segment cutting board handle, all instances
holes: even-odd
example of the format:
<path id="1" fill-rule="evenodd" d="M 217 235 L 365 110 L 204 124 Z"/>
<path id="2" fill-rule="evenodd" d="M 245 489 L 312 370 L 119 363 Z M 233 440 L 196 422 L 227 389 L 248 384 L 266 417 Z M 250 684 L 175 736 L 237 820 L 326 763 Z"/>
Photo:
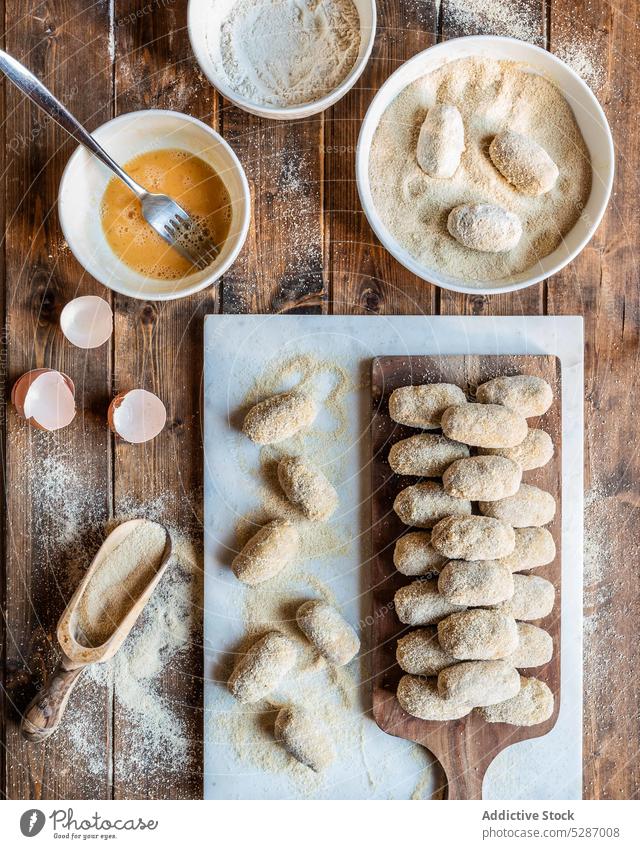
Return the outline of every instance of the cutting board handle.
<path id="1" fill-rule="evenodd" d="M 21 725 L 22 737 L 31 742 L 42 742 L 52 735 L 59 726 L 65 709 L 72 691 L 85 666 L 67 670 L 61 662 L 57 667 L 44 687 L 35 697 L 24 712 Z"/>
<path id="2" fill-rule="evenodd" d="M 447 800 L 480 800 L 483 798 L 482 793 L 482 789 L 485 770 L 478 768 L 471 768 L 465 772 L 459 773 L 452 771 L 445 770 L 447 777 Z"/>
<path id="3" fill-rule="evenodd" d="M 465 748 L 461 739 L 460 745 L 452 745 L 444 752 L 439 752 L 437 756 L 446 775 L 448 792 L 447 793 L 447 800 L 479 800 L 483 799 L 482 792 L 483 782 L 486 771 L 493 758 L 493 754 L 474 763 L 469 760 L 469 753 Z M 476 758 L 478 753 L 472 753 Z"/>

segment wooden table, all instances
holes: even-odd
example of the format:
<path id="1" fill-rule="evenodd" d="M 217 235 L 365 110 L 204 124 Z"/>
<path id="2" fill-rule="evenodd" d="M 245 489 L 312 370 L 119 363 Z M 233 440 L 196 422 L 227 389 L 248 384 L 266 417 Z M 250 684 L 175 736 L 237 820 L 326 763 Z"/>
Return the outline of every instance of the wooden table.
<path id="1" fill-rule="evenodd" d="M 640 235 L 636 205 L 639 132 L 636 111 L 640 41 L 634 0 L 526 0 L 543 43 L 552 48 L 566 38 L 594 44 L 605 74 L 598 92 L 613 128 L 618 154 L 616 183 L 609 212 L 591 244 L 565 271 L 542 284 L 510 295 L 469 297 L 438 290 L 408 273 L 378 245 L 360 209 L 354 178 L 354 154 L 360 121 L 376 89 L 401 62 L 439 40 L 483 30 L 459 31 L 447 0 L 384 0 L 378 2 L 379 26 L 373 57 L 357 87 L 326 114 L 290 124 L 271 123 L 249 116 L 223 102 L 196 67 L 186 33 L 186 0 L 59 0 L 55 2 L 4 0 L 5 48 L 30 66 L 91 129 L 119 113 L 151 107 L 175 109 L 197 116 L 221 131 L 240 156 L 252 185 L 254 216 L 246 247 L 220 287 L 180 302 L 148 303 L 111 294 L 86 275 L 65 246 L 56 216 L 58 178 L 75 144 L 8 85 L 5 94 L 3 161 L 5 238 L 2 353 L 4 482 L 3 541 L 4 546 L 1 794 L 11 798 L 195 798 L 201 793 L 201 659 L 196 643 L 165 671 L 161 687 L 193 737 L 188 763 L 176 771 L 163 750 L 137 770 L 123 769 L 123 755 L 132 724 L 107 686 L 97 704 L 91 681 L 74 696 L 86 735 L 105 742 L 97 765 L 77 756 L 64 730 L 43 749 L 25 745 L 19 737 L 15 717 L 43 664 L 53 627 L 66 599 L 59 554 L 45 545 L 49 503 L 31 477 L 38 460 L 69 458 L 80 479 L 90 485 L 105 520 L 129 500 L 165 499 L 164 518 L 198 536 L 202 477 L 199 410 L 203 315 L 212 312 L 296 311 L 350 313 L 583 314 L 586 333 L 586 484 L 593 496 L 587 511 L 587 536 L 597 530 L 601 558 L 588 561 L 585 604 L 584 794 L 596 798 L 636 798 L 640 782 L 638 750 L 640 571 L 637 562 L 638 493 L 637 400 L 639 305 L 635 248 Z M 75 377 L 80 412 L 74 424 L 53 438 L 28 429 L 7 406 L 8 391 L 16 376 L 35 366 L 54 366 Z M 161 436 L 143 448 L 114 441 L 104 424 L 107 404 L 115 391 L 136 386 L 150 388 L 168 403 L 168 425 Z M 112 343 L 87 354 L 66 344 L 57 327 L 60 309 L 71 297 L 92 292 L 110 299 L 116 316 Z"/>

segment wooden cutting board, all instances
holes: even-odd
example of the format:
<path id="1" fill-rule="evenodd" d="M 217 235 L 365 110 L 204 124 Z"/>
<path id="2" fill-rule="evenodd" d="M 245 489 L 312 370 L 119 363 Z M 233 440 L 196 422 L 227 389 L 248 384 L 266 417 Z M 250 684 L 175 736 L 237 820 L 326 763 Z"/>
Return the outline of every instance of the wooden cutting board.
<path id="1" fill-rule="evenodd" d="M 446 774 L 449 799 L 481 799 L 483 778 L 489 765 L 500 751 L 516 742 L 547 734 L 556 723 L 560 701 L 561 517 L 561 408 L 560 362 L 555 356 L 411 356 L 374 358 L 372 365 L 372 561 L 370 574 L 373 602 L 372 653 L 373 715 L 380 728 L 388 733 L 422 744 L 439 760 Z M 473 399 L 477 385 L 495 376 L 521 374 L 539 375 L 550 383 L 554 392 L 554 403 L 543 417 L 528 420 L 530 427 L 541 427 L 552 436 L 556 453 L 546 467 L 523 473 L 523 480 L 551 492 L 558 502 L 554 522 L 547 526 L 556 541 L 557 555 L 553 563 L 534 572 L 552 581 L 556 589 L 556 602 L 552 614 L 537 623 L 551 634 L 554 644 L 553 658 L 547 665 L 524 671 L 525 676 L 539 678 L 546 682 L 555 696 L 554 714 L 547 722 L 529 728 L 487 723 L 474 712 L 457 721 L 437 722 L 421 720 L 407 714 L 400 706 L 394 693 L 402 673 L 395 660 L 396 640 L 412 629 L 400 623 L 393 609 L 393 598 L 397 589 L 413 580 L 396 572 L 393 563 L 394 543 L 407 529 L 392 510 L 393 501 L 399 490 L 419 480 L 395 475 L 386 461 L 392 444 L 419 431 L 396 424 L 388 416 L 388 398 L 393 390 L 404 385 L 449 381 L 459 386 Z"/>

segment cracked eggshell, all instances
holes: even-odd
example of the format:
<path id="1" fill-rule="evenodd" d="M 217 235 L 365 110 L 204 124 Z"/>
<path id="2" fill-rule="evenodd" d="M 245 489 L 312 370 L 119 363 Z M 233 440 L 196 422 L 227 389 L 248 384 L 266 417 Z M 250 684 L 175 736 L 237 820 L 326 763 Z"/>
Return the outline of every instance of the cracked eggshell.
<path id="1" fill-rule="evenodd" d="M 11 400 L 19 416 L 27 420 L 29 424 L 41 430 L 52 431 L 60 429 L 71 423 L 76 414 L 75 397 L 75 386 L 68 376 L 56 370 L 45 368 L 32 370 L 22 375 L 14 384 L 11 394 Z"/>
<path id="2" fill-rule="evenodd" d="M 166 409 L 162 401 L 155 395 L 147 390 L 139 389 L 134 389 L 117 395 L 112 401 L 108 410 L 108 422 L 113 432 L 129 443 L 137 444 L 146 442 L 152 439 L 160 433 L 164 427 L 166 420 Z"/>
<path id="3" fill-rule="evenodd" d="M 84 349 L 96 348 L 102 345 L 111 337 L 113 330 L 113 315 L 109 302 L 97 296 L 82 296 L 68 302 L 63 309 L 60 316 L 60 329 L 69 342 L 75 346 Z"/>

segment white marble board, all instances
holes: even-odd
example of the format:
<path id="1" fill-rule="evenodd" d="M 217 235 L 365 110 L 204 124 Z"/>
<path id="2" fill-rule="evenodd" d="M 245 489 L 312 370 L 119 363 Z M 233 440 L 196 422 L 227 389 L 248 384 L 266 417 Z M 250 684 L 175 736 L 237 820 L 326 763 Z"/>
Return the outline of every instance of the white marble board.
<path id="1" fill-rule="evenodd" d="M 365 624 L 371 602 L 365 593 L 368 546 L 367 505 L 369 396 L 364 381 L 374 355 L 554 354 L 562 361 L 563 451 L 562 702 L 557 724 L 549 735 L 514 745 L 496 757 L 484 781 L 485 799 L 577 799 L 582 792 L 582 705 L 583 325 L 580 317 L 298 316 L 212 315 L 205 322 L 204 448 L 205 456 L 205 751 L 205 798 L 231 799 L 302 798 L 365 799 L 428 798 L 439 776 L 420 746 L 383 734 L 370 717 Z M 333 414 L 318 420 L 317 450 L 311 436 L 308 446 L 334 474 L 342 504 L 332 524 L 338 542 L 307 562 L 292 580 L 292 595 L 299 599 L 325 593 L 336 599 L 348 619 L 363 630 L 363 660 L 353 662 L 337 685 L 321 666 L 307 680 L 327 701 L 322 717 L 331 724 L 339 748 L 337 760 L 323 779 L 308 781 L 300 777 L 304 768 L 273 771 L 268 732 L 255 750 L 244 735 L 245 725 L 259 724 L 259 716 L 243 713 L 220 681 L 246 630 L 244 614 L 248 591 L 230 573 L 237 522 L 258 509 L 261 497 L 256 481 L 261 452 L 237 432 L 239 415 L 258 379 L 297 355 L 341 367 L 352 380 L 341 401 L 347 414 L 340 428 Z M 317 391 L 326 392 L 336 375 L 317 368 Z M 283 700 L 293 697 L 286 691 L 280 694 Z"/>

